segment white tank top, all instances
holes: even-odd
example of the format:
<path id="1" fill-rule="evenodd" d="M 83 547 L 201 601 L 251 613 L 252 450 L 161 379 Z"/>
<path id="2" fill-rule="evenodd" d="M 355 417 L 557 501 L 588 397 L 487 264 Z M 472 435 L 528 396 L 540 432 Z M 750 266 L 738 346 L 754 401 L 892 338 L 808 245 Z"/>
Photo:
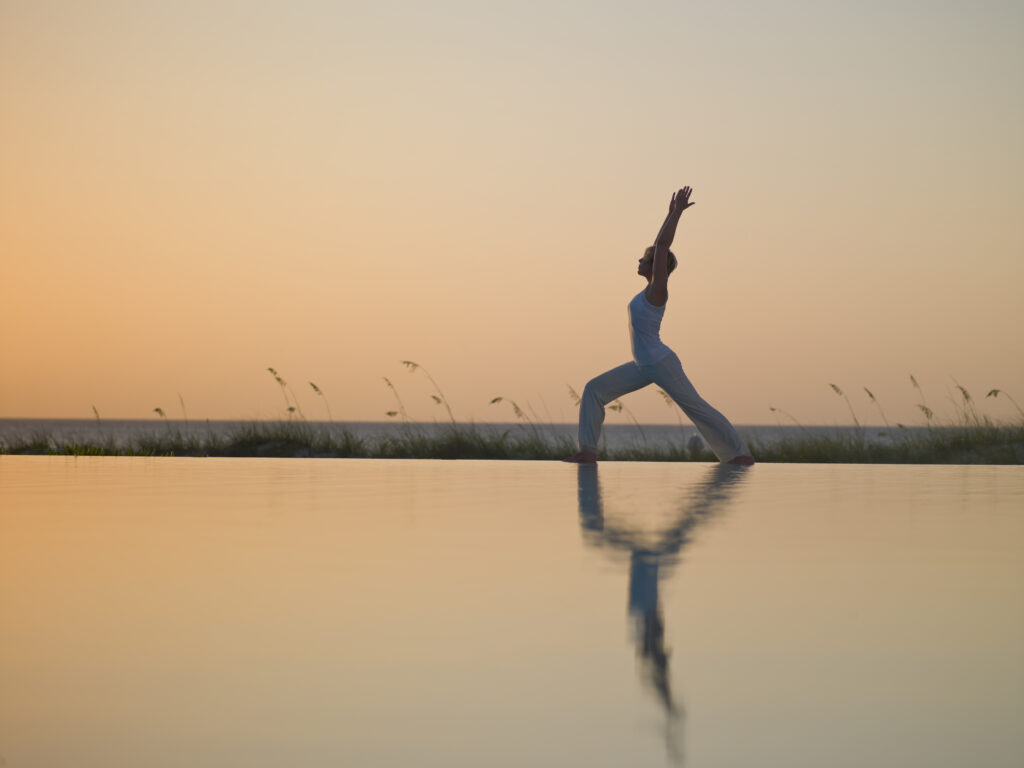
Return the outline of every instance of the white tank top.
<path id="1" fill-rule="evenodd" d="M 653 306 L 646 298 L 645 291 L 642 291 L 629 302 L 628 309 L 632 350 L 634 359 L 640 365 L 652 365 L 671 353 L 671 349 L 660 340 L 660 327 L 666 306 Z"/>

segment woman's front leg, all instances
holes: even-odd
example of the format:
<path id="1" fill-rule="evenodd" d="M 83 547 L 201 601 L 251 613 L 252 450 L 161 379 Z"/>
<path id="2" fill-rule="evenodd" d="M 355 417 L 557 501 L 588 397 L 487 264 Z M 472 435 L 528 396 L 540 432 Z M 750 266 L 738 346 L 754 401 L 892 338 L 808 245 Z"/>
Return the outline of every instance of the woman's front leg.
<path id="1" fill-rule="evenodd" d="M 608 371 L 590 380 L 585 387 L 581 398 L 579 422 L 579 452 L 568 460 L 580 462 L 591 462 L 596 460 L 597 447 L 605 415 L 605 405 L 624 395 L 648 385 L 651 381 L 635 362 L 629 362 Z"/>

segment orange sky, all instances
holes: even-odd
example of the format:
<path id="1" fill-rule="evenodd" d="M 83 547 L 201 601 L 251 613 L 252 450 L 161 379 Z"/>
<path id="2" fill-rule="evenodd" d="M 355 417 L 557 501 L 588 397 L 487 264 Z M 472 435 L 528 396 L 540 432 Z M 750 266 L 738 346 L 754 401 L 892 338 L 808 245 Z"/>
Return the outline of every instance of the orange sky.
<path id="1" fill-rule="evenodd" d="M 512 414 L 488 403 L 498 394 L 533 406 L 542 420 L 575 420 L 567 388 L 630 358 L 624 305 L 638 291 L 635 260 L 655 236 L 673 187 L 689 184 L 697 204 L 681 222 L 663 334 L 704 396 L 737 423 L 773 423 L 772 405 L 807 423 L 847 423 L 849 411 L 827 384 L 844 387 L 863 421 L 880 421 L 861 387 L 871 387 L 892 421 L 920 422 L 913 372 L 933 408 L 952 416 L 954 377 L 978 398 L 997 386 L 1024 402 L 1022 193 L 1024 117 L 1024 8 L 1003 2 L 829 4 L 809 2 L 688 4 L 435 2 L 159 3 L 6 0 L 0 9 L 0 367 L 0 417 L 68 417 L 147 418 L 158 405 L 175 418 L 180 393 L 192 418 L 280 418 L 283 400 L 266 367 L 275 366 L 296 390 L 308 417 L 326 415 L 307 381 L 319 384 L 338 419 L 378 420 L 394 403 L 381 377 L 392 378 L 415 418 L 439 418 L 425 377 L 406 373 L 399 361 L 413 359 L 432 371 L 460 419 L 505 420 Z M 676 421 L 653 388 L 625 401 L 641 421 Z M 1004 419 L 1017 413 L 1004 399 L 987 400 L 985 412 Z"/>

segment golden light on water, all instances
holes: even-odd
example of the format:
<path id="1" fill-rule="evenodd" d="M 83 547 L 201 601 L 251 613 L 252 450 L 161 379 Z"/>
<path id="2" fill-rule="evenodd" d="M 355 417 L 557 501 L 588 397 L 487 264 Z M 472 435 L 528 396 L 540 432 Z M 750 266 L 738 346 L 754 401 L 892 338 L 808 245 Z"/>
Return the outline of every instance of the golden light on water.
<path id="1" fill-rule="evenodd" d="M 1016 716 L 1024 702 L 1020 650 L 1024 637 L 1024 519 L 1019 512 L 1024 483 L 1020 467 L 756 466 L 616 462 L 580 468 L 558 462 L 4 457 L 0 459 L 0 677 L 0 755 L 11 765 L 178 765 L 184 753 L 194 765 L 361 764 L 524 765 L 558 754 L 563 763 L 673 765 L 672 754 L 688 765 L 1017 765 L 1024 750 Z M 633 621 L 643 612 L 660 622 L 661 677 L 652 675 Z"/>

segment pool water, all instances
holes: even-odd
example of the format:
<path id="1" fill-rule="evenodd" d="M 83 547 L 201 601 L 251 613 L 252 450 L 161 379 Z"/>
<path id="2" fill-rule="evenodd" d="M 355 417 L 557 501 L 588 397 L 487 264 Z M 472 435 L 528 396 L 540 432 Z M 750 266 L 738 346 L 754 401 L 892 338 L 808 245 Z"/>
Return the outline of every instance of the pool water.
<path id="1" fill-rule="evenodd" d="M 1024 467 L 760 465 L 748 469 L 707 464 L 608 463 L 590 468 L 558 463 L 266 459 L 0 457 L 0 764 L 7 766 L 526 766 L 1024 766 Z"/>

